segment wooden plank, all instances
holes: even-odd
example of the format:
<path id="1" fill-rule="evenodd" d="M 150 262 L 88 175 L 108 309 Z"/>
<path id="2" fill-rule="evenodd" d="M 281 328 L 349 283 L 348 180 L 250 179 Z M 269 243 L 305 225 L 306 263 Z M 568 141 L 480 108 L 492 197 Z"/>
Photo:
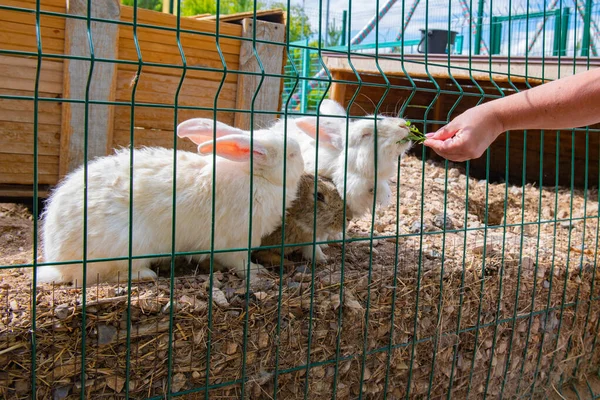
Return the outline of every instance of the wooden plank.
<path id="1" fill-rule="evenodd" d="M 105 155 L 112 142 L 112 132 L 114 120 L 113 106 L 95 104 L 89 106 L 87 126 L 85 121 L 86 105 L 71 103 L 63 103 L 60 169 L 60 177 L 81 165 L 84 161 L 84 136 L 88 132 L 88 159 Z M 114 100 L 116 88 L 117 65 L 112 63 L 95 63 L 88 98 L 110 101 Z M 87 81 L 90 70 L 90 62 L 79 60 L 66 60 L 64 71 L 64 98 L 85 99 Z M 106 23 L 93 22 L 91 26 L 95 57 L 110 59 L 116 58 L 118 51 L 118 25 Z M 68 19 L 66 23 L 66 36 L 64 53 L 69 55 L 90 56 L 87 34 L 86 20 Z M 115 20 L 119 20 L 120 8 L 119 0 L 102 0 L 94 2 L 92 13 L 93 17 Z M 87 0 L 70 0 L 68 13 L 75 15 L 87 15 Z"/>
<path id="2" fill-rule="evenodd" d="M 281 9 L 271 9 L 269 10 L 256 10 L 256 16 L 257 20 L 265 21 L 274 23 L 285 24 L 285 12 Z M 249 12 L 244 12 L 220 16 L 218 20 L 232 23 L 241 24 L 244 19 L 253 19 L 254 15 L 254 11 L 247 11 Z M 200 20 L 216 20 L 216 15 L 206 14 L 188 17 L 189 18 Z"/>
<path id="3" fill-rule="evenodd" d="M 46 11 L 56 12 L 60 13 L 64 13 L 66 9 L 66 0 L 44 0 L 40 2 L 40 9 Z M 31 9 L 36 9 L 36 1 L 28 0 L 0 0 L 0 4 L 6 6 Z"/>
<path id="4" fill-rule="evenodd" d="M 259 89 L 261 77 L 256 75 L 239 75 L 238 82 L 236 109 L 241 110 L 268 111 L 278 111 L 280 102 L 280 78 L 265 77 Z M 283 74 L 283 46 L 261 43 L 256 43 L 256 51 L 261 61 L 265 73 L 278 74 Z M 256 38 L 281 43 L 285 42 L 285 32 L 284 25 L 261 21 L 256 21 Z M 255 57 L 252 41 L 245 41 L 242 45 L 240 52 L 240 71 L 262 72 Z M 254 113 L 254 127 L 268 126 L 277 116 L 273 114 L 264 114 Z M 235 126 L 244 129 L 250 129 L 250 113 L 235 113 Z M 242 25 L 244 37 L 253 37 L 253 21 L 245 18 Z M 255 96 L 257 89 L 259 93 Z"/>
<path id="5" fill-rule="evenodd" d="M 37 68 L 37 56 L 28 57 L 24 56 L 0 55 L 0 65 L 12 66 L 16 69 L 27 68 Z M 42 66 L 45 70 L 58 72 L 60 78 L 61 83 L 62 81 L 63 61 L 57 61 L 50 59 L 44 59 L 42 62 Z"/>
<path id="6" fill-rule="evenodd" d="M 10 122 L 2 122 L 0 125 L 0 148 L 3 153 L 32 154 L 34 149 L 33 134 L 34 124 L 30 123 Z M 60 126 L 42 124 L 38 124 L 38 133 L 37 140 L 38 154 L 58 156 L 60 145 Z"/>
<path id="7" fill-rule="evenodd" d="M 224 73 L 220 72 L 213 72 L 198 70 L 187 70 L 186 75 L 186 79 L 200 79 L 220 82 L 222 80 Z M 153 73 L 181 78 L 183 72 L 183 68 L 172 68 L 148 66 L 145 65 L 142 67 L 143 73 Z M 119 71 L 130 71 L 134 76 L 138 69 L 137 65 L 131 65 L 121 64 L 117 67 Z M 237 84 L 237 79 L 239 74 L 228 72 L 225 79 L 225 82 Z"/>
<path id="8" fill-rule="evenodd" d="M 144 146 L 156 146 L 168 148 L 173 148 L 174 138 L 173 131 L 149 129 L 134 129 L 134 143 L 136 148 Z M 115 129 L 113 146 L 114 148 L 123 147 L 129 147 L 130 143 L 130 131 Z M 197 152 L 197 145 L 190 141 L 190 140 L 177 138 L 177 148 L 180 150 L 184 150 L 193 152 Z"/>
<path id="9" fill-rule="evenodd" d="M 344 100 L 346 95 L 346 89 L 348 85 L 336 82 L 333 82 L 331 86 L 331 92 L 330 99 L 331 99 L 341 104 L 345 104 Z M 332 74 L 332 80 L 343 80 L 343 74 L 337 71 Z"/>
<path id="10" fill-rule="evenodd" d="M 13 91 L 21 91 L 23 95 L 32 96 L 35 88 L 36 75 L 37 71 L 37 59 L 33 58 L 17 57 L 0 56 L 0 92 L 4 94 L 13 94 Z M 46 60 L 42 60 L 40 73 L 39 94 L 43 97 L 57 97 L 56 95 L 62 94 L 63 72 L 63 63 Z"/>
<path id="11" fill-rule="evenodd" d="M 140 47 L 143 62 L 148 63 L 158 63 L 171 65 L 182 66 L 182 61 L 180 53 L 175 51 L 176 47 L 174 45 L 171 49 L 165 48 L 166 45 L 153 44 L 150 46 Z M 223 63 L 219 60 L 212 59 L 206 56 L 212 52 L 206 50 L 202 52 L 186 53 L 186 62 L 188 66 L 211 68 L 223 70 Z M 138 55 L 131 42 L 131 48 L 121 42 L 119 49 L 119 59 L 138 62 Z M 237 69 L 238 65 L 237 62 L 228 62 L 226 58 L 226 64 L 228 69 Z"/>
<path id="12" fill-rule="evenodd" d="M 136 127 L 161 130 L 172 130 L 174 127 L 174 110 L 150 107 L 145 107 L 141 105 L 135 107 L 135 113 L 134 118 Z M 115 109 L 115 126 L 121 129 L 129 127 L 131 123 L 131 109 L 127 106 L 117 106 Z M 213 118 L 213 111 L 207 111 L 179 109 L 178 114 L 179 119 L 176 123 L 180 123 L 191 118 Z M 217 115 L 218 120 L 230 125 L 233 125 L 233 113 L 227 112 L 219 111 Z"/>
<path id="13" fill-rule="evenodd" d="M 152 103 L 173 104 L 181 78 L 177 77 L 142 72 L 137 81 L 137 86 L 135 96 L 136 103 L 141 103 L 145 102 Z M 212 107 L 220 82 L 186 78 L 183 82 L 179 96 L 179 104 L 185 105 L 202 106 L 207 106 Z M 132 81 L 133 75 L 129 72 L 119 71 L 117 75 L 117 86 L 116 99 L 122 101 L 131 101 L 133 88 Z M 226 83 L 219 94 L 219 106 L 224 107 L 235 108 L 236 94 L 236 86 L 232 83 Z"/>
<path id="14" fill-rule="evenodd" d="M 32 186 L 28 185 L 18 185 L 0 184 L 0 197 L 15 198 L 30 198 L 34 196 L 34 191 Z M 38 186 L 37 194 L 39 198 L 47 198 L 49 195 L 50 189 L 47 185 Z"/>
<path id="15" fill-rule="evenodd" d="M 9 122 L 22 122 L 33 123 L 34 100 L 29 100 L 0 99 L 0 120 L 2 123 Z M 60 111 L 61 105 L 57 102 L 52 102 L 40 101 L 38 104 L 38 123 L 53 125 L 61 125 L 61 116 Z"/>
<path id="16" fill-rule="evenodd" d="M 138 9 L 138 23 L 149 24 L 174 28 L 177 26 L 177 17 L 169 14 L 142 9 Z M 212 21 L 195 20 L 187 18 L 181 18 L 180 25 L 181 29 L 212 33 L 216 33 L 216 23 Z M 238 25 L 220 22 L 219 29 L 222 35 L 241 36 L 242 28 Z M 133 8 L 128 6 L 121 6 L 121 20 L 126 21 L 133 21 Z"/>
<path id="17" fill-rule="evenodd" d="M 0 45 L 3 49 L 10 50 L 14 50 L 34 52 L 38 52 L 36 33 L 29 34 L 25 34 L 14 32 L 6 32 L 0 31 Z M 64 47 L 64 40 L 51 38 L 43 38 L 41 42 L 42 44 L 42 52 L 45 53 L 62 54 Z"/>
<path id="18" fill-rule="evenodd" d="M 3 154 L 0 153 L 0 174 L 30 174 L 33 178 L 34 168 L 33 155 L 25 155 Z M 38 175 L 52 175 L 58 178 L 58 166 L 59 158 L 56 156 L 38 156 Z M 2 181 L 2 183 L 15 183 L 13 182 L 8 182 Z"/>
<path id="19" fill-rule="evenodd" d="M 3 10 L 0 14 L 0 21 L 7 22 L 16 22 L 25 26 L 36 26 L 36 22 L 35 13 L 30 12 Z M 57 29 L 64 30 L 65 24 L 65 17 L 42 15 L 40 17 L 40 26 L 43 28 Z"/>
<path id="20" fill-rule="evenodd" d="M 29 185 L 33 184 L 33 174 L 29 173 L 8 173 L 2 172 L 1 176 L 0 174 L 1 183 L 6 184 Z M 58 182 L 58 178 L 57 174 L 38 174 L 38 185 L 54 185 Z"/>
<path id="21" fill-rule="evenodd" d="M 177 44 L 176 32 L 145 28 L 138 28 L 137 32 L 138 42 L 144 42 L 162 44 L 167 44 L 173 46 L 177 50 Z M 181 33 L 180 38 L 182 46 L 197 49 L 208 49 L 215 52 L 216 46 L 216 36 L 212 36 L 186 33 Z M 237 39 L 219 37 L 219 44 L 222 52 L 226 54 L 239 54 L 239 50 L 241 46 L 241 40 Z M 133 27 L 127 26 L 122 26 L 120 30 L 120 38 L 131 40 L 133 43 Z"/>
<path id="22" fill-rule="evenodd" d="M 31 25 L 24 24 L 18 21 L 4 21 L 0 26 L 0 31 L 5 32 L 10 32 L 29 35 L 36 36 L 36 28 L 35 23 Z M 64 28 L 60 29 L 48 27 L 41 26 L 40 29 L 42 41 L 47 39 L 64 40 Z"/>
<path id="23" fill-rule="evenodd" d="M 506 57 L 494 57 L 490 65 L 488 56 L 478 57 L 452 56 L 449 64 L 446 56 L 440 58 L 429 55 L 427 69 L 433 78 L 449 78 L 449 70 L 454 78 L 468 80 L 472 77 L 478 81 L 489 81 L 506 82 L 510 72 L 512 82 L 525 82 L 524 78 L 517 75 L 525 75 L 525 69 L 526 65 L 530 83 L 537 84 L 541 83 L 542 71 L 546 80 L 552 80 L 557 78 L 560 72 L 561 77 L 572 75 L 588 69 L 587 60 L 583 59 L 577 60 L 574 67 L 572 59 L 568 60 L 563 57 L 561 63 L 558 63 L 556 58 L 546 57 L 543 61 L 530 57 L 525 64 L 525 57 L 511 57 L 511 61 L 508 65 Z M 392 57 L 378 60 L 379 65 L 388 76 L 404 76 L 403 67 L 410 76 L 428 78 L 422 55 L 407 55 L 401 59 Z M 352 56 L 352 64 L 360 74 L 380 75 L 374 57 Z M 323 59 L 329 70 L 352 71 L 348 63 L 348 58 L 328 53 Z M 600 61 L 590 59 L 590 67 L 600 66 Z"/>

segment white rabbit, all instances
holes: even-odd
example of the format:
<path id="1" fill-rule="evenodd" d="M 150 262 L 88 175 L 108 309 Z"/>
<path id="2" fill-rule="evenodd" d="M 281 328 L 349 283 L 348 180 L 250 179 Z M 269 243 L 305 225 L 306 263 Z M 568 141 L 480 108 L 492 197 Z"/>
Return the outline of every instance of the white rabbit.
<path id="1" fill-rule="evenodd" d="M 178 125 L 178 135 L 199 144 L 197 153 L 177 151 L 175 252 L 210 250 L 212 217 L 215 219 L 214 250 L 247 248 L 249 239 L 249 217 L 250 181 L 253 176 L 252 246 L 259 246 L 261 238 L 281 225 L 284 185 L 283 162 L 287 158 L 285 182 L 285 209 L 295 200 L 298 183 L 303 171 L 303 159 L 298 143 L 290 137 L 287 142 L 287 153 L 283 154 L 284 137 L 278 132 L 268 130 L 256 131 L 251 152 L 249 133 L 216 122 L 217 141 L 212 142 L 214 122 L 209 119 L 192 119 Z M 173 180 L 174 150 L 162 148 L 144 148 L 134 151 L 133 184 L 133 213 L 129 216 L 130 194 L 129 150 L 122 150 L 111 156 L 99 158 L 88 165 L 87 233 L 87 260 L 128 256 L 129 226 L 131 220 L 133 256 L 170 253 L 172 248 Z M 46 262 L 57 262 L 82 259 L 83 250 L 84 186 L 84 169 L 80 168 L 67 176 L 52 194 L 43 217 L 43 254 Z M 128 263 L 128 259 L 115 261 L 87 262 L 87 282 L 116 281 L 118 272 L 122 281 L 127 279 Z M 39 282 L 82 282 L 83 271 L 82 262 L 72 264 L 39 267 Z M 239 276 L 245 277 L 248 251 L 215 253 L 215 260 L 222 266 L 234 269 Z M 142 279 L 155 278 L 155 273 L 149 267 L 154 258 L 137 258 L 132 261 L 132 277 Z M 216 178 L 213 185 L 213 147 L 216 152 Z M 251 263 L 252 278 L 263 266 Z M 213 216 L 212 207 L 213 186 L 215 193 L 215 208 Z M 253 175 L 250 169 L 250 155 L 253 159 Z M 209 255 L 198 255 L 196 259 L 206 259 Z"/>
<path id="2" fill-rule="evenodd" d="M 396 174 L 398 157 L 405 153 L 410 147 L 412 143 L 402 141 L 409 135 L 409 130 L 404 119 L 399 118 L 367 116 L 371 119 L 350 120 L 347 125 L 345 109 L 332 100 L 324 100 L 320 108 L 318 124 L 318 174 L 332 179 L 341 195 L 345 192 L 347 204 L 355 218 L 371 211 L 373 203 L 375 176 L 375 149 L 377 149 L 377 203 L 383 206 L 387 205 L 391 199 L 391 191 L 388 180 Z M 290 120 L 286 123 L 289 134 L 299 141 L 303 155 L 306 173 L 315 173 L 315 159 L 317 148 L 317 117 L 309 116 Z M 274 128 L 283 132 L 285 120 L 277 122 Z M 375 146 L 375 121 L 377 125 L 377 143 Z M 346 174 L 346 185 L 344 191 L 344 178 Z M 346 160 L 346 142 L 348 147 Z M 326 115 L 341 116 L 336 118 Z M 307 134 L 309 138 L 302 134 Z"/>

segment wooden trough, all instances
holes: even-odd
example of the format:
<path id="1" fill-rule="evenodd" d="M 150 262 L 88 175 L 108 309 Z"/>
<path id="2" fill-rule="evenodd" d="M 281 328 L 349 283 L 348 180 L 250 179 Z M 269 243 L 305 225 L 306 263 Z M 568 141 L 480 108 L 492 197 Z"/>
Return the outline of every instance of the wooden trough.
<path id="1" fill-rule="evenodd" d="M 403 105 L 408 101 L 403 117 L 412 121 L 419 127 L 429 132 L 439 128 L 446 122 L 479 103 L 482 97 L 484 102 L 533 87 L 545 82 L 600 66 L 600 60 L 595 60 L 549 57 L 545 58 L 499 57 L 474 56 L 470 59 L 466 56 L 452 56 L 449 62 L 448 56 L 430 55 L 410 55 L 403 56 L 385 54 L 385 58 L 378 60 L 379 67 L 383 70 L 392 87 L 383 100 L 379 113 L 397 114 Z M 558 185 L 583 187 L 587 179 L 588 187 L 598 187 L 599 139 L 600 123 L 590 127 L 588 150 L 586 154 L 586 129 L 579 130 L 550 131 L 528 130 L 525 148 L 523 131 L 511 131 L 508 145 L 505 133 L 491 146 L 490 157 L 489 178 L 494 181 L 507 181 L 520 185 L 523 181 L 523 169 L 527 182 L 548 186 Z M 346 107 L 354 97 L 350 111 L 351 117 L 374 113 L 376 106 L 385 94 L 385 81 L 373 56 L 352 56 L 350 66 L 347 55 L 330 53 L 323 58 L 334 80 L 329 96 Z M 486 156 L 471 161 L 470 174 L 481 179 L 486 178 Z M 426 157 L 440 160 L 439 156 L 427 148 Z M 420 156 L 422 147 L 416 145 L 413 152 Z M 352 84 L 359 81 L 357 73 L 362 84 Z M 586 176 L 586 164 L 589 168 Z"/>
<path id="2" fill-rule="evenodd" d="M 129 145 L 133 136 L 134 146 L 150 145 L 174 147 L 174 125 L 190 117 L 214 117 L 213 108 L 242 111 L 217 111 L 216 118 L 223 122 L 245 128 L 249 126 L 249 111 L 260 76 L 238 73 L 242 71 L 260 72 L 250 41 L 234 39 L 252 37 L 252 15 L 227 16 L 217 24 L 220 37 L 216 40 L 217 22 L 212 18 L 181 18 L 181 44 L 187 68 L 185 70 L 177 41 L 177 16 L 141 9 L 135 15 L 132 8 L 120 5 L 118 0 L 93 1 L 92 16 L 111 21 L 91 23 L 95 59 L 88 96 L 88 159 L 109 154 L 116 148 Z M 90 57 L 86 20 L 69 17 L 87 15 L 86 0 L 44 0 L 40 8 L 40 41 L 36 39 L 36 2 L 32 0 L 0 0 L 0 35 L 0 196 L 31 196 L 34 182 L 34 147 L 37 143 L 37 173 L 41 196 L 65 174 L 84 162 L 85 102 L 90 62 L 68 56 Z M 266 76 L 254 104 L 255 120 L 260 126 L 274 118 L 279 106 L 282 83 L 280 78 Z M 258 40 L 285 42 L 284 18 L 281 9 L 258 14 L 256 34 Z M 285 46 L 258 43 L 256 47 L 266 74 L 282 74 Z M 177 148 L 192 149 L 193 145 L 187 141 L 180 141 Z M 174 104 L 178 105 L 176 122 Z M 137 17 L 137 29 L 132 25 Z"/>

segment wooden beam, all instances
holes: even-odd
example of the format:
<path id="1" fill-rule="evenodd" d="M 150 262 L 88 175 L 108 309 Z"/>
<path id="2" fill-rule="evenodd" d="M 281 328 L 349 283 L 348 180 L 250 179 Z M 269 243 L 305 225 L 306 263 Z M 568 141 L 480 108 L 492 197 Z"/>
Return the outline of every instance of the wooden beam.
<path id="1" fill-rule="evenodd" d="M 283 61 L 285 34 L 285 25 L 262 21 L 256 21 L 256 39 L 281 43 L 281 45 L 259 43 L 255 44 L 257 52 L 265 72 L 271 74 L 283 74 Z M 281 94 L 281 78 L 265 77 L 254 102 L 254 111 L 278 111 Z M 251 110 L 254 97 L 261 79 L 261 75 L 253 75 L 239 74 L 238 79 L 236 109 L 241 110 Z M 240 71 L 261 72 L 261 68 L 255 56 L 253 41 L 244 41 L 241 46 L 239 67 Z M 268 126 L 277 115 L 254 113 L 254 128 Z M 250 129 L 250 113 L 243 113 L 237 112 L 235 116 L 234 126 L 244 129 Z M 242 28 L 242 37 L 253 38 L 253 19 L 243 19 Z"/>
<path id="2" fill-rule="evenodd" d="M 62 108 L 62 129 L 59 176 L 63 176 L 84 163 L 84 139 L 87 131 L 88 143 L 88 159 L 106 155 L 112 142 L 112 138 L 114 106 L 64 102 Z M 94 62 L 89 91 L 89 99 L 104 101 L 114 101 L 116 91 L 117 63 Z M 67 60 L 64 65 L 63 98 L 84 100 L 86 96 L 86 87 L 92 62 L 85 60 Z M 95 58 L 118 59 L 118 25 L 104 22 L 91 22 L 91 32 Z M 88 41 L 87 24 L 85 20 L 67 18 L 65 25 L 65 55 L 90 57 L 90 47 Z M 93 2 L 92 13 L 93 17 L 119 21 L 120 17 L 120 5 L 118 0 L 100 0 Z M 68 0 L 67 14 L 87 16 L 88 12 L 86 0 Z M 86 127 L 85 118 L 86 107 L 88 107 L 88 119 Z"/>
<path id="3" fill-rule="evenodd" d="M 331 73 L 333 82 L 331 86 L 331 100 L 333 100 L 340 104 L 346 109 L 346 104 L 345 100 L 346 94 L 346 89 L 347 85 L 339 82 L 334 82 L 337 80 L 342 80 L 345 74 L 339 71 L 335 71 Z"/>
<path id="4" fill-rule="evenodd" d="M 29 198 L 33 197 L 34 191 L 32 185 L 20 185 L 0 184 L 0 198 Z M 48 185 L 39 185 L 38 190 L 38 198 L 47 198 L 49 194 L 50 189 Z"/>

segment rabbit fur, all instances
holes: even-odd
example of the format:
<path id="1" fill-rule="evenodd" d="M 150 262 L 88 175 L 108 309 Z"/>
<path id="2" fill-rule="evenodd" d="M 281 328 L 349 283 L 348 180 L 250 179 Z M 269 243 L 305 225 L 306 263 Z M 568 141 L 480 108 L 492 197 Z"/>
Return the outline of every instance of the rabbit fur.
<path id="1" fill-rule="evenodd" d="M 185 151 L 176 151 L 176 205 L 175 248 L 172 250 L 173 184 L 174 150 L 163 148 L 141 148 L 133 151 L 133 208 L 130 218 L 130 150 L 120 150 L 116 154 L 96 159 L 87 165 L 87 281 L 114 281 L 127 279 L 128 267 L 130 220 L 132 225 L 132 256 L 178 252 L 211 250 L 212 197 L 214 188 L 215 194 L 213 246 L 215 250 L 259 246 L 262 237 L 271 232 L 280 224 L 284 210 L 283 192 L 284 186 L 283 163 L 287 159 L 285 182 L 285 208 L 289 207 L 296 197 L 298 183 L 303 171 L 303 160 L 299 145 L 293 138 L 287 138 L 287 154 L 283 152 L 285 139 L 279 132 L 267 129 L 255 132 L 252 152 L 249 133 L 209 119 L 196 118 L 178 125 L 178 135 L 189 139 L 198 144 L 198 154 Z M 42 219 L 43 256 L 46 262 L 57 262 L 82 260 L 84 241 L 83 221 L 84 215 L 84 168 L 80 167 L 65 178 L 52 193 Z M 39 282 L 83 282 L 83 263 L 39 267 L 38 278 Z M 232 269 L 241 277 L 246 277 L 248 251 L 216 253 L 214 257 L 219 264 Z M 157 258 L 135 258 L 131 263 L 133 279 L 152 279 L 157 275 L 148 267 Z M 253 176 L 252 237 L 249 244 L 250 177 Z M 263 268 L 259 265 L 250 263 L 251 278 Z M 114 257 L 125 257 L 116 261 L 88 261 Z M 249 161 L 251 153 L 254 160 L 252 174 Z M 208 258 L 207 254 L 193 256 L 199 260 Z M 213 160 L 216 168 L 213 186 Z M 215 125 L 217 139 L 212 141 Z"/>

